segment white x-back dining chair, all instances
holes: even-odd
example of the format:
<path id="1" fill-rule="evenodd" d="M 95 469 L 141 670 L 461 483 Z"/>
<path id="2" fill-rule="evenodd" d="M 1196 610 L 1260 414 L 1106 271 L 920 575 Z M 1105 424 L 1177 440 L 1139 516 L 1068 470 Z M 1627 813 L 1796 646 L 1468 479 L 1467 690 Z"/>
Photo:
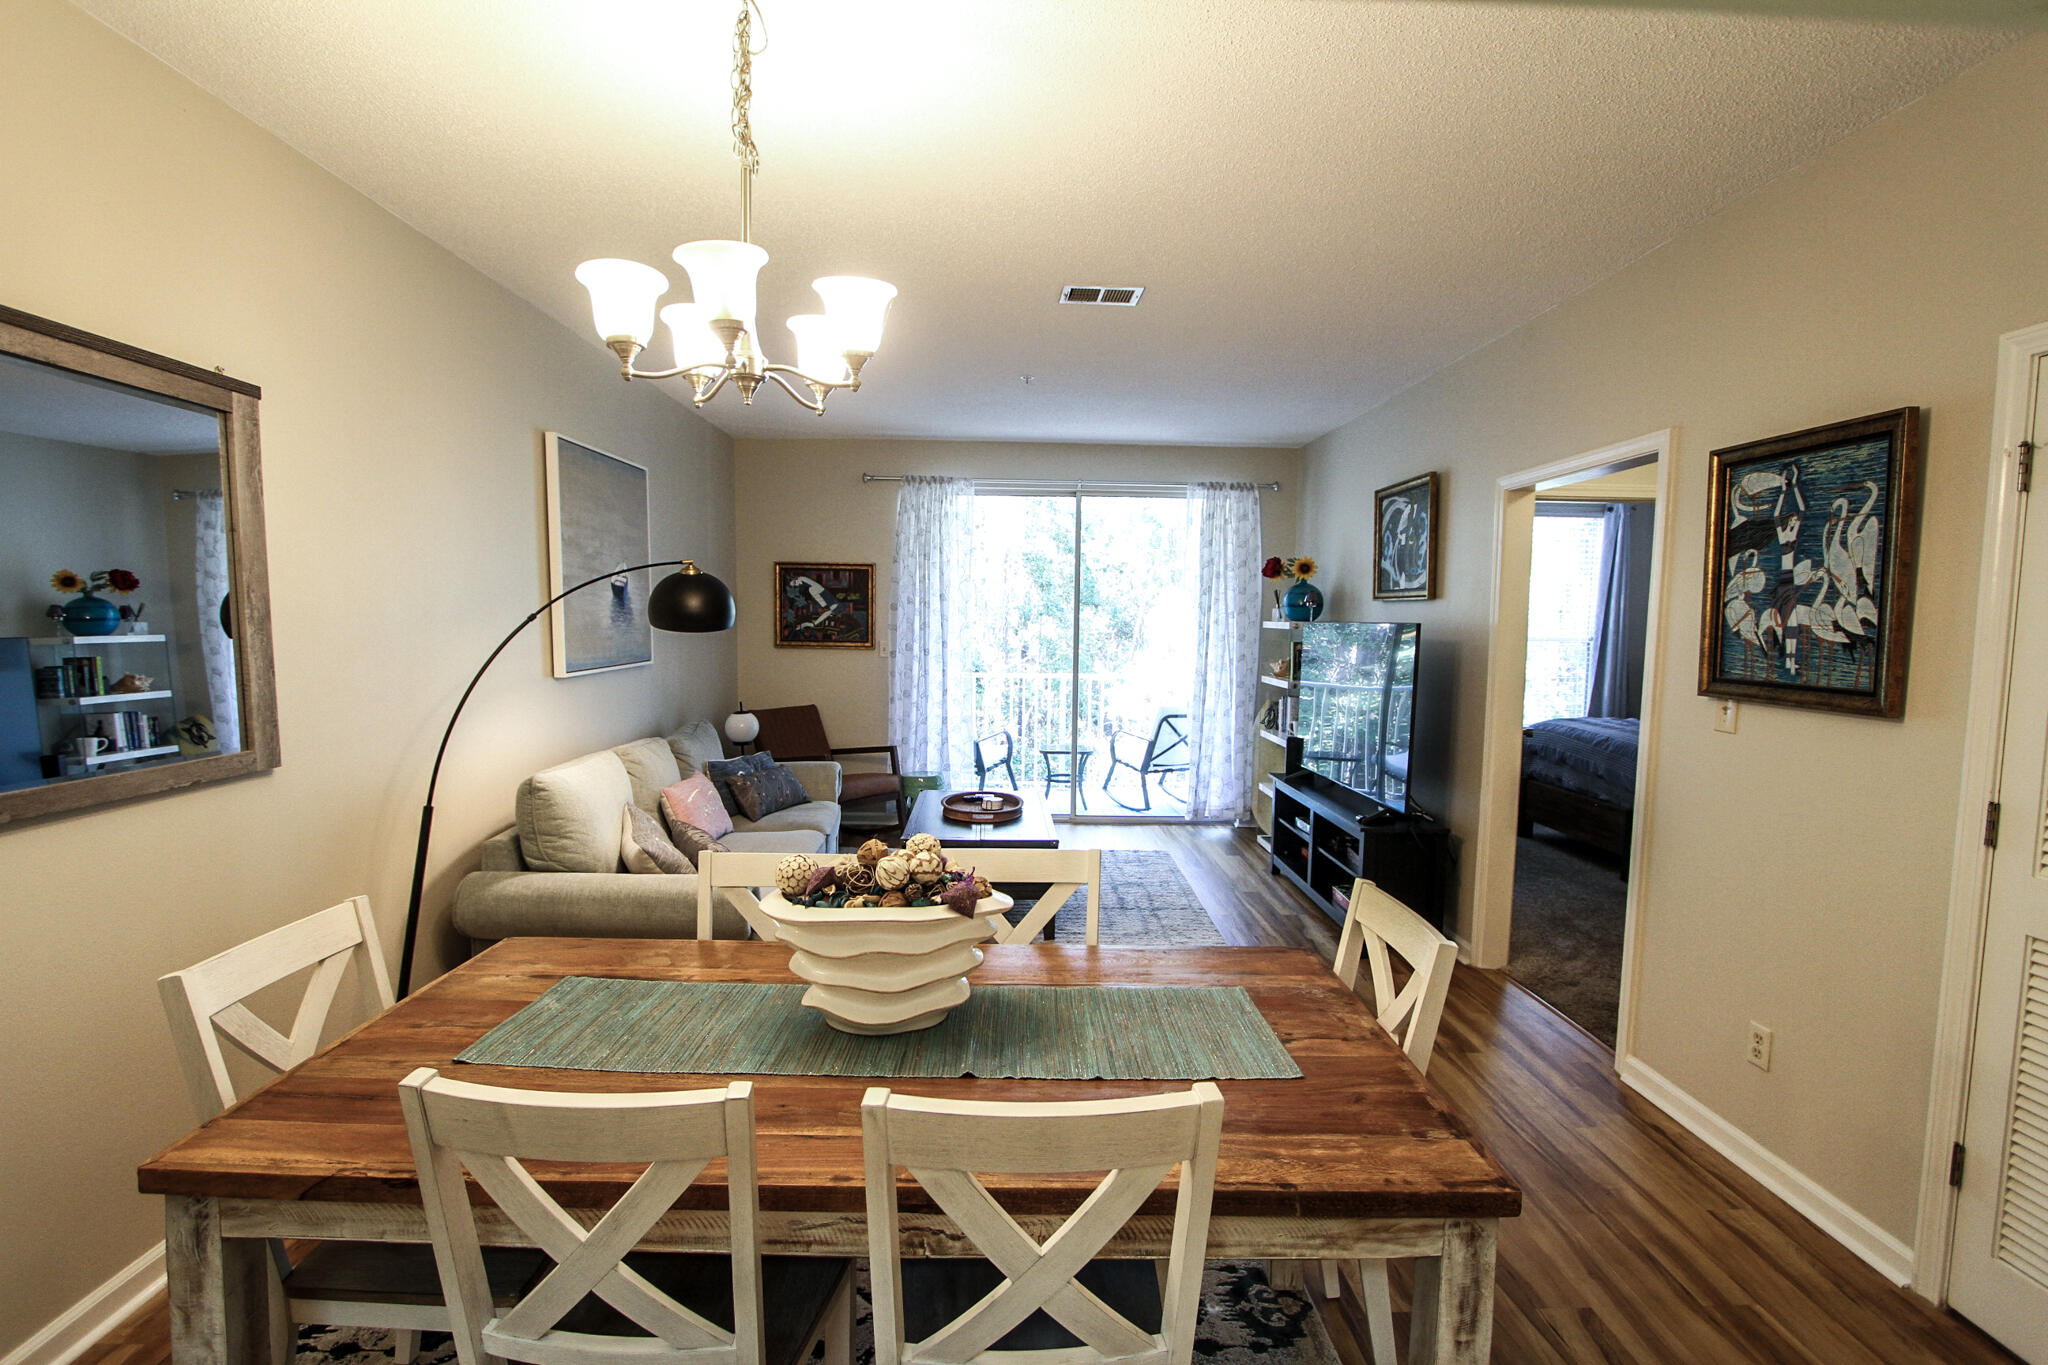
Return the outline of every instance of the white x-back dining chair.
<path id="1" fill-rule="evenodd" d="M 393 1005 L 393 993 L 367 897 L 358 896 L 159 979 L 159 989 L 194 1109 L 203 1122 L 238 1101 L 223 1039 L 273 1073 L 286 1071 L 317 1051 L 343 977 L 352 964 L 366 1017 Z M 412 1359 L 420 1330 L 449 1330 L 429 1248 L 417 1245 L 332 1241 L 319 1243 L 293 1267 L 281 1242 L 272 1242 L 272 1262 L 283 1310 L 274 1323 L 275 1347 L 289 1360 L 290 1323 L 395 1329 L 395 1361 Z M 260 1018 L 246 1003 L 250 996 L 311 969 L 287 1033 Z M 502 1294 L 532 1274 L 540 1262 L 536 1254 L 516 1250 L 492 1255 L 492 1282 Z"/>
<path id="2" fill-rule="evenodd" d="M 1027 942 L 1036 937 L 1059 910 L 1076 896 L 1085 896 L 1087 946 L 1097 946 L 1102 882 L 1100 849 L 981 849 L 963 845 L 946 849 L 949 862 L 985 876 L 992 884 L 1047 884 L 1047 889 L 1029 910 L 1010 919 L 995 917 L 989 922 L 998 943 Z M 775 885 L 777 867 L 788 854 L 713 850 L 699 856 L 697 938 L 712 938 L 716 899 L 722 895 L 735 906 L 760 938 L 769 942 L 778 938 L 775 923 L 760 906 L 757 890 Z"/>
<path id="3" fill-rule="evenodd" d="M 544 1365 L 593 1365 L 612 1360 L 653 1365 L 798 1365 L 824 1337 L 826 1365 L 847 1365 L 851 1322 L 852 1261 L 831 1257 L 761 1257 L 751 1081 L 701 1090 L 646 1093 L 563 1093 L 504 1088 L 445 1079 L 433 1068 L 419 1068 L 399 1084 L 435 1256 L 450 1307 L 458 1358 L 465 1365 L 512 1359 Z M 712 1160 L 726 1160 L 729 1256 L 635 1252 L 634 1248 Z M 465 1169 L 505 1216 L 552 1259 L 555 1267 L 500 1312 L 485 1283 L 476 1217 L 464 1176 Z M 646 1165 L 624 1194 L 591 1225 L 563 1209 L 530 1174 L 525 1161 Z"/>
<path id="4" fill-rule="evenodd" d="M 866 1091 L 862 1114 L 876 1365 L 957 1365 L 985 1361 L 1186 1365 L 1191 1360 L 1223 1111 L 1222 1093 L 1203 1081 L 1185 1092 L 1114 1100 L 1053 1103 L 960 1101 L 899 1096 L 880 1086 Z M 1109 1172 L 1069 1219 L 1042 1243 L 1024 1231 L 973 1172 Z M 988 1260 L 902 1258 L 896 1168 L 902 1165 Z M 1151 1260 L 1092 1260 L 1175 1168 L 1179 1169 L 1170 1257 L 1161 1275 Z"/>
<path id="5" fill-rule="evenodd" d="M 1388 1030 L 1418 1070 L 1427 1071 L 1456 960 L 1456 945 L 1425 919 L 1363 877 L 1354 882 L 1332 969 L 1352 989 L 1357 991 L 1362 956 L 1368 962 L 1372 1009 L 1379 1023 Z M 1377 1365 L 1396 1365 L 1387 1265 L 1384 1260 L 1368 1259 L 1355 1263 L 1367 1316 L 1372 1356 Z M 1337 1261 L 1323 1261 L 1320 1268 L 1326 1297 L 1337 1297 L 1341 1287 Z M 1392 967 L 1397 954 L 1412 971 L 1404 987 L 1396 992 Z"/>

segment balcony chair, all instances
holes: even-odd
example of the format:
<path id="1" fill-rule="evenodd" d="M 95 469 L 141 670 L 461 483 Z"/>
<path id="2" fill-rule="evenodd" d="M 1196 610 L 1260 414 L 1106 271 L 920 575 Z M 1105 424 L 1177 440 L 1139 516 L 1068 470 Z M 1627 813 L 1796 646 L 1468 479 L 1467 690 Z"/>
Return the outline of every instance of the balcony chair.
<path id="1" fill-rule="evenodd" d="M 1118 728 L 1110 734 L 1110 762 L 1101 789 L 1126 810 L 1150 811 L 1149 780 L 1159 780 L 1164 793 L 1164 777 L 1191 770 L 1192 750 L 1185 726 L 1188 716 L 1184 713 L 1167 713 L 1159 718 L 1149 738 L 1141 733 Z M 1120 766 L 1133 771 L 1139 775 L 1142 803 L 1135 807 L 1115 796 L 1109 786 Z M 1142 741 L 1142 757 L 1134 763 L 1129 756 Z"/>
<path id="2" fill-rule="evenodd" d="M 1005 730 L 978 738 L 973 745 L 977 787 L 986 786 L 988 775 L 1000 769 L 1007 774 L 1009 790 L 1016 790 L 1018 783 L 1013 763 L 1014 747 L 1012 732 Z"/>
<path id="3" fill-rule="evenodd" d="M 907 819 L 897 745 L 832 746 L 827 737 L 818 708 L 812 705 L 760 709 L 754 712 L 760 727 L 755 742 L 757 750 L 770 753 L 779 761 L 837 760 L 844 755 L 887 755 L 887 772 L 850 770 L 843 773 L 840 801 L 843 813 L 863 812 L 891 817 L 881 822 L 843 820 L 843 828 L 886 834 L 900 833 Z"/>

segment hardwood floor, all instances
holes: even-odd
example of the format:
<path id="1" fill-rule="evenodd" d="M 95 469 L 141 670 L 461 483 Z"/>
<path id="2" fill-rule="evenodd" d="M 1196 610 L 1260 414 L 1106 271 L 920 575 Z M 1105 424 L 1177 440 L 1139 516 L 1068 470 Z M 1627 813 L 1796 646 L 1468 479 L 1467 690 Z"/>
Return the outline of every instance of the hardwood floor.
<path id="1" fill-rule="evenodd" d="M 1966 1322 L 1892 1285 L 1762 1187 L 1618 1083 L 1609 1050 L 1500 973 L 1460 966 L 1455 975 L 1429 1076 L 1524 1188 L 1524 1213 L 1501 1228 L 1493 1360 L 1502 1365 L 1795 1362 L 1801 1365 L 1969 1365 L 2016 1360 Z M 1230 943 L 1299 945 L 1330 955 L 1337 926 L 1270 874 L 1251 834 L 1214 827 L 1069 825 L 1063 837 L 1068 845 L 1169 850 Z M 168 1315 L 161 1297 L 81 1359 L 82 1365 L 160 1365 L 168 1360 Z M 1349 1281 L 1342 1299 L 1322 1303 L 1325 1322 L 1346 1365 L 1366 1362 L 1364 1312 Z M 1393 1273 L 1397 1332 L 1405 1341 L 1408 1276 L 1398 1262 Z"/>

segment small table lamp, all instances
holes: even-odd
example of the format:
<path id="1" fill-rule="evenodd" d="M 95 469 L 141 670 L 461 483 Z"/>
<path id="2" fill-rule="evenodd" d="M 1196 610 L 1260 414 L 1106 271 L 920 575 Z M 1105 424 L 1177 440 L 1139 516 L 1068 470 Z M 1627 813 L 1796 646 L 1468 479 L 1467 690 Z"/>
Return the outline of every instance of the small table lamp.
<path id="1" fill-rule="evenodd" d="M 736 745 L 742 746 L 750 744 L 757 738 L 761 727 L 758 717 L 745 709 L 742 702 L 737 710 L 726 718 L 722 727 L 726 737 Z"/>

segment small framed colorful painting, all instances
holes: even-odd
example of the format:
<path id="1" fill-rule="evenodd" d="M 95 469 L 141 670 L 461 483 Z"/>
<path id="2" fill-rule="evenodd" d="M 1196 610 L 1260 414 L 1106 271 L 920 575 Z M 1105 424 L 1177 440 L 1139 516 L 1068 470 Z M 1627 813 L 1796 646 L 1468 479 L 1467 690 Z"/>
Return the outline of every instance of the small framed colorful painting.
<path id="1" fill-rule="evenodd" d="M 1893 718 L 1903 715 L 1920 482 L 1919 409 L 1903 408 L 1712 452 L 1709 535 L 1702 612 L 1699 693 Z"/>
<path id="2" fill-rule="evenodd" d="M 1382 600 L 1414 600 L 1435 598 L 1437 590 L 1436 564 L 1438 475 L 1432 472 L 1375 491 L 1375 557 L 1372 597 Z"/>
<path id="3" fill-rule="evenodd" d="M 775 645 L 786 647 L 874 648 L 873 564 L 815 563 L 779 563 L 774 564 L 775 616 Z"/>

